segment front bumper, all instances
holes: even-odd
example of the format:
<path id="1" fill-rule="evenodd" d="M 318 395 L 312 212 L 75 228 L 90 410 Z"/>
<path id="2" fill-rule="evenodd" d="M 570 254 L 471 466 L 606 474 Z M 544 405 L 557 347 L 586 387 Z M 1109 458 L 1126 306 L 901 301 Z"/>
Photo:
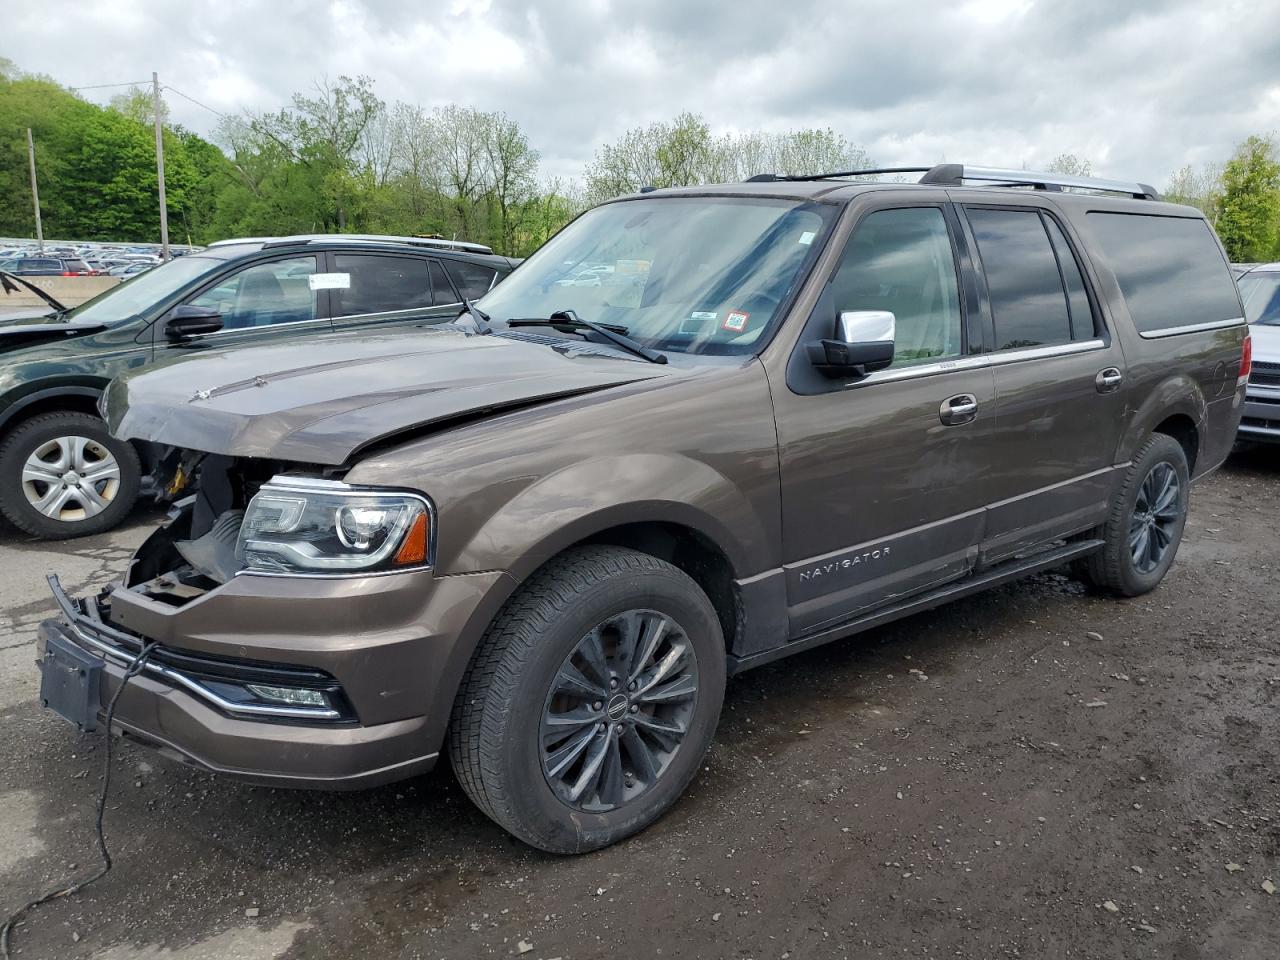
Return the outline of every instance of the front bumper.
<path id="1" fill-rule="evenodd" d="M 1255 358 L 1253 371 L 1247 385 L 1244 407 L 1238 433 L 1239 439 L 1267 442 L 1280 442 L 1280 364 L 1268 362 Z"/>
<path id="2" fill-rule="evenodd" d="M 171 606 L 118 586 L 98 600 L 73 600 L 51 581 L 62 615 L 39 626 L 38 657 L 55 633 L 104 659 L 100 682 L 100 703 L 109 703 L 145 641 L 159 641 L 152 661 L 125 687 L 113 719 L 119 730 L 175 759 L 207 770 L 266 785 L 336 789 L 364 788 L 414 775 L 435 765 L 453 695 L 447 682 L 458 636 L 486 590 L 502 574 L 433 578 L 428 570 L 392 576 L 342 579 L 305 579 L 240 576 L 184 606 Z M 343 708 L 338 716 L 318 716 L 314 710 L 286 716 L 276 709 L 257 716 L 218 694 L 217 672 L 229 669 L 257 670 L 270 683 L 284 685 L 291 674 L 326 678 Z"/>

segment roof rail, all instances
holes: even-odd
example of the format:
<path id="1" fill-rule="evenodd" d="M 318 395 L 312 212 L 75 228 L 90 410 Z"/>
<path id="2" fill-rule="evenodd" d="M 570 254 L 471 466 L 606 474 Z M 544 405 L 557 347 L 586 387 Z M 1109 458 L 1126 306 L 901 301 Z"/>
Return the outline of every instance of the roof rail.
<path id="1" fill-rule="evenodd" d="M 1136 181 L 1122 181 L 1054 173 L 984 167 L 959 164 L 940 164 L 931 168 L 920 178 L 919 183 L 948 186 L 961 186 L 966 181 L 977 181 L 1002 186 L 1029 186 L 1035 189 L 1057 191 L 1067 188 L 1126 194 L 1136 199 L 1160 200 L 1160 195 L 1153 187 Z"/>
<path id="2" fill-rule="evenodd" d="M 449 240 L 438 238 L 356 234 L 312 234 L 288 236 L 236 238 L 218 241 L 208 245 L 212 247 L 243 243 L 261 243 L 265 247 L 289 246 L 328 241 L 363 243 L 392 243 L 446 250 L 453 250 L 481 254 L 493 254 L 492 248 L 487 245 L 465 241 Z"/>
<path id="3" fill-rule="evenodd" d="M 745 182 L 776 182 L 780 181 L 789 182 L 844 178 L 848 177 L 902 173 L 922 173 L 933 169 L 929 167 L 893 167 L 797 175 L 784 175 L 769 173 L 756 174 L 748 178 Z"/>

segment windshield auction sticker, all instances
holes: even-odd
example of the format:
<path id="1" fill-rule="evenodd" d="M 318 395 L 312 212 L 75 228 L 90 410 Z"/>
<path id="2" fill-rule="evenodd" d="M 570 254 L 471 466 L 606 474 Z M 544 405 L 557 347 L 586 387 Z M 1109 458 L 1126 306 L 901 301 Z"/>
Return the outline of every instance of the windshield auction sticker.
<path id="1" fill-rule="evenodd" d="M 747 312 L 735 310 L 731 310 L 726 315 L 722 325 L 723 329 L 733 332 L 742 332 L 745 330 L 750 314 Z"/>

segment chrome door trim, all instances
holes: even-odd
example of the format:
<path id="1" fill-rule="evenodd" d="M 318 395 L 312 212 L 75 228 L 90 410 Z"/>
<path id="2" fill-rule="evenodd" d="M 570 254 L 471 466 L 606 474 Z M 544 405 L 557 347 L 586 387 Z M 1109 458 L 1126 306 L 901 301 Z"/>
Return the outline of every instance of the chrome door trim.
<path id="1" fill-rule="evenodd" d="M 959 358 L 914 366 L 876 371 L 861 379 L 845 385 L 846 389 L 858 388 L 875 383 L 905 380 L 964 370 L 973 370 L 1014 363 L 1083 353 L 1106 349 L 1107 343 L 1098 337 L 1090 340 L 1046 346 L 1024 348 Z"/>
<path id="2" fill-rule="evenodd" d="M 1245 325 L 1245 317 L 1238 317 L 1229 319 L 1182 326 L 1163 328 L 1147 331 L 1139 331 L 1141 337 L 1145 339 L 1154 339 L 1182 334 L 1194 333 Z"/>

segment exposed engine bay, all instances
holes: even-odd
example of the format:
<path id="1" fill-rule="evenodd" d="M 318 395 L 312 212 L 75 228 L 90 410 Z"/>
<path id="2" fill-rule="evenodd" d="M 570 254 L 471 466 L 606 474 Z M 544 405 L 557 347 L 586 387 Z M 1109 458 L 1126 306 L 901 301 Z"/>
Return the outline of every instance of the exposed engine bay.
<path id="1" fill-rule="evenodd" d="M 246 507 L 263 485 L 281 474 L 336 479 L 343 472 L 331 467 L 310 466 L 256 458 L 238 458 L 170 447 L 159 457 L 152 477 L 165 498 L 175 498 L 167 522 L 144 542 L 132 559 L 125 580 L 125 588 L 178 607 L 230 580 L 244 565 L 236 550 Z"/>

